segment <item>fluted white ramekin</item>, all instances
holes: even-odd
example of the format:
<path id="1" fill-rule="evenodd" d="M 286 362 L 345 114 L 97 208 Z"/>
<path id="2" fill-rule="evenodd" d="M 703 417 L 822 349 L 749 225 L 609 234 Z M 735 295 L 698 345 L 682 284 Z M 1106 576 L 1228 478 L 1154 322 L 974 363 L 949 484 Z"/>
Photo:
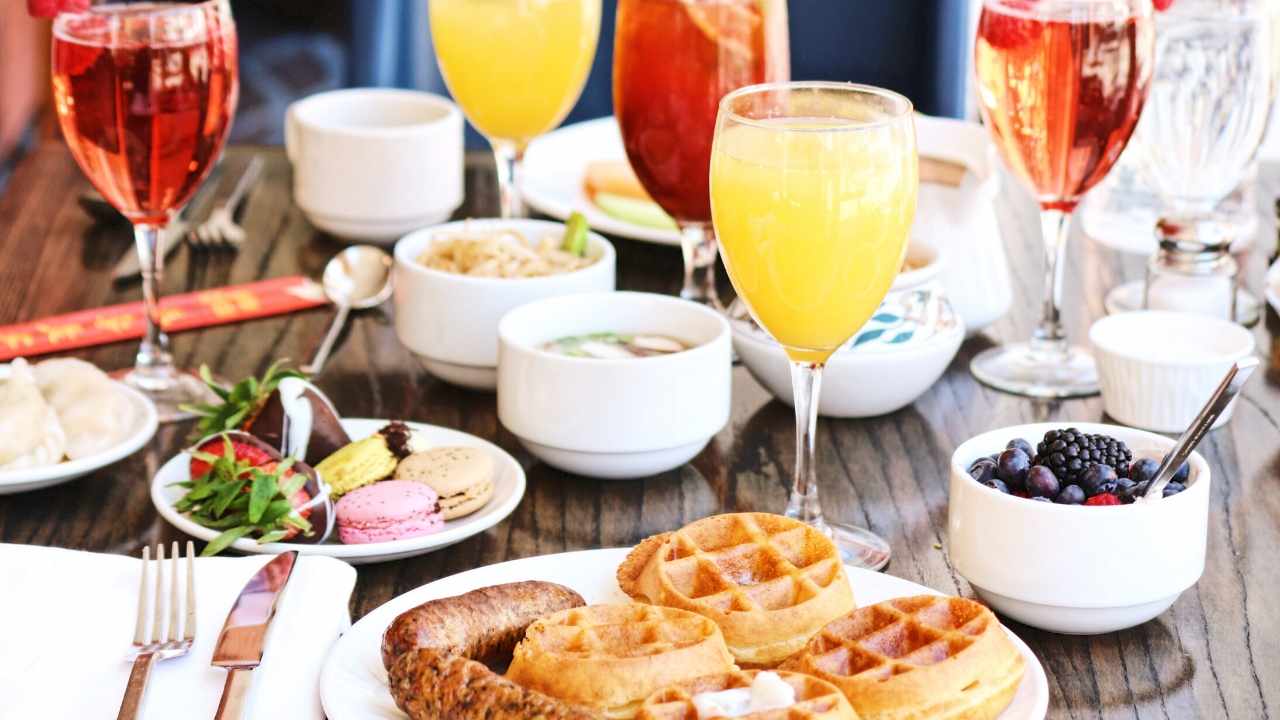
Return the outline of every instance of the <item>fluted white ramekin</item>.
<path id="1" fill-rule="evenodd" d="M 1189 425 L 1233 362 L 1254 352 L 1255 342 L 1252 334 L 1237 324 L 1207 315 L 1158 311 L 1136 311 L 1107 316 L 1095 322 L 1090 331 L 1090 339 L 1095 351 L 1105 409 L 1108 415 L 1126 425 L 1161 432 L 1181 432 Z M 1231 417 L 1234 401 L 1222 415 L 1215 427 L 1223 426 Z"/>

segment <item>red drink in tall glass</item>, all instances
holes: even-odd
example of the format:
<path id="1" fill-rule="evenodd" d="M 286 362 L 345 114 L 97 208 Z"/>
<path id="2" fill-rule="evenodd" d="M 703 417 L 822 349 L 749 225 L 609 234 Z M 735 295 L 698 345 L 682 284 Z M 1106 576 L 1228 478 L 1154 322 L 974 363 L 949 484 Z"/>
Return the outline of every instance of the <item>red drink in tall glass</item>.
<path id="1" fill-rule="evenodd" d="M 91 14 L 71 28 L 75 33 L 53 35 L 53 86 L 59 121 L 68 147 L 92 184 L 134 224 L 165 225 L 171 213 L 186 203 L 206 176 L 224 145 L 234 113 L 238 96 L 236 39 L 232 28 L 221 28 L 217 15 L 209 15 L 207 27 L 196 37 L 161 43 L 127 37 L 112 29 L 119 21 Z"/>
<path id="2" fill-rule="evenodd" d="M 1136 126 L 1149 87 L 1155 24 L 1151 16 L 1126 14 L 1080 19 L 1048 19 L 1030 14 L 1021 15 L 1016 7 L 986 6 L 980 18 L 975 50 L 982 114 L 1007 164 L 1030 186 L 1044 207 L 1070 211 L 1086 191 L 1105 177 L 1122 152 Z"/>

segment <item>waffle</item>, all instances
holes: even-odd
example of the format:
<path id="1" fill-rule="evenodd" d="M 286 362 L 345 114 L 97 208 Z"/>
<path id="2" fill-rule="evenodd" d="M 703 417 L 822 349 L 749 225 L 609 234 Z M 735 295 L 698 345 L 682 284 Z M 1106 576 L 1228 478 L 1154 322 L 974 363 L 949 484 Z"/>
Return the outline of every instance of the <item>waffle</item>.
<path id="1" fill-rule="evenodd" d="M 806 650 L 784 663 L 786 669 L 810 674 L 828 681 L 840 689 L 864 720 L 981 720 L 995 717 L 1011 702 L 1023 674 L 1024 661 L 991 611 L 977 602 L 960 598 L 924 595 L 896 599 L 857 610 L 829 624 L 807 644 Z"/>
<path id="2" fill-rule="evenodd" d="M 796 702 L 791 708 L 751 713 L 739 717 L 744 720 L 857 720 L 857 716 L 848 702 L 838 689 L 829 683 L 814 677 L 798 673 L 780 672 L 779 676 L 796 691 Z M 645 700 L 635 720 L 699 720 L 692 699 L 694 695 L 705 692 L 715 692 L 732 688 L 746 688 L 750 686 L 757 671 L 738 671 L 699 678 L 660 690 Z"/>
<path id="3" fill-rule="evenodd" d="M 736 661 L 744 667 L 772 667 L 797 651 L 828 622 L 854 609 L 853 594 L 834 543 L 819 531 L 796 520 L 765 513 L 739 513 L 707 517 L 674 532 L 652 537 L 639 544 L 621 565 L 617 574 L 620 587 L 634 599 L 696 612 L 717 622 Z"/>
<path id="4" fill-rule="evenodd" d="M 632 718 L 642 701 L 657 689 L 704 675 L 721 673 L 735 668 L 718 626 L 703 617 L 681 610 L 639 604 L 590 606 L 562 611 L 533 623 L 516 649 L 506 677 L 515 682 L 564 701 L 594 708 L 606 718 Z"/>

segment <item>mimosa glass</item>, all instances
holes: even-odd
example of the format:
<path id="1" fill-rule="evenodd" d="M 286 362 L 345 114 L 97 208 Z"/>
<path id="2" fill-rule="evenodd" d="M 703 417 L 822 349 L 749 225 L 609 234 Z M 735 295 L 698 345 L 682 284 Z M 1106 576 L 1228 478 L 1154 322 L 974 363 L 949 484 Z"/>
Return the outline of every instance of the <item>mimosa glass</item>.
<path id="1" fill-rule="evenodd" d="M 54 20 L 52 50 L 53 91 L 58 120 L 70 151 L 93 186 L 133 224 L 142 275 L 147 327 L 134 367 L 122 379 L 154 400 L 162 422 L 191 416 L 179 407 L 208 399 L 208 390 L 192 373 L 176 371 L 162 325 L 159 292 L 164 257 L 156 251 L 157 238 L 202 183 L 224 147 L 238 100 L 237 32 L 227 0 L 210 0 L 194 4 L 164 2 L 98 5 L 85 12 L 61 14 Z"/>
<path id="2" fill-rule="evenodd" d="M 721 101 L 711 158 L 710 189 L 712 215 L 730 280 L 755 320 L 782 344 L 791 361 L 797 429 L 796 464 L 787 515 L 814 525 L 835 539 L 847 564 L 876 569 L 887 563 L 891 552 L 886 542 L 866 529 L 826 522 L 819 500 L 814 452 L 822 366 L 872 317 L 903 264 L 918 193 L 918 165 L 912 104 L 900 95 L 873 87 L 838 83 L 809 82 L 758 85 L 732 92 Z"/>
<path id="3" fill-rule="evenodd" d="M 649 195 L 679 224 L 684 265 L 681 297 L 718 306 L 715 285 L 716 238 L 712 229 L 708 179 L 712 142 L 719 103 L 725 93 L 746 85 L 789 80 L 789 48 L 786 0 L 620 0 L 617 15 L 614 60 L 614 108 L 630 163 Z"/>
<path id="4" fill-rule="evenodd" d="M 1069 345 L 1060 319 L 1062 264 L 1072 213 L 1083 195 L 1105 177 L 1120 156 L 1136 126 L 1150 85 L 1154 51 L 1154 24 L 1151 0 L 985 0 L 974 44 L 981 114 L 1008 168 L 1024 182 L 1039 201 L 1045 258 L 1043 316 L 1030 342 L 1005 345 L 982 352 L 971 361 L 971 372 L 981 381 L 1000 390 L 1033 397 L 1060 398 L 1097 394 L 1099 390 L 1096 363 L 1087 350 Z"/>
<path id="5" fill-rule="evenodd" d="M 529 142 L 559 125 L 578 100 L 593 62 L 600 28 L 601 0 L 429 0 L 429 21 L 436 58 L 448 88 L 470 122 L 489 140 L 496 157 L 502 217 L 520 217 L 526 213 L 518 188 L 519 168 Z"/>

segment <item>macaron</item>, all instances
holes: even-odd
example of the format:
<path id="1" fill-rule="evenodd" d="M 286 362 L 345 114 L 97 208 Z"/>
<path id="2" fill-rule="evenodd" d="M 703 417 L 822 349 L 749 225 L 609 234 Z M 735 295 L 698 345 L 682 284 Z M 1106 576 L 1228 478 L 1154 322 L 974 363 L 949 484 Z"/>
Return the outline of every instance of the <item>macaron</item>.
<path id="1" fill-rule="evenodd" d="M 336 525 L 340 541 L 345 544 L 363 544 L 407 539 L 435 533 L 443 528 L 444 518 L 440 511 L 439 498 L 436 492 L 424 484 L 405 481 L 387 480 L 358 488 L 342 496 L 335 505 Z"/>
<path id="2" fill-rule="evenodd" d="M 438 447 L 409 455 L 398 464 L 394 476 L 398 480 L 417 482 L 429 487 L 438 494 L 441 510 L 445 519 L 449 520 L 471 514 L 486 504 L 493 495 L 495 464 L 491 456 L 482 449 L 467 447 Z"/>

